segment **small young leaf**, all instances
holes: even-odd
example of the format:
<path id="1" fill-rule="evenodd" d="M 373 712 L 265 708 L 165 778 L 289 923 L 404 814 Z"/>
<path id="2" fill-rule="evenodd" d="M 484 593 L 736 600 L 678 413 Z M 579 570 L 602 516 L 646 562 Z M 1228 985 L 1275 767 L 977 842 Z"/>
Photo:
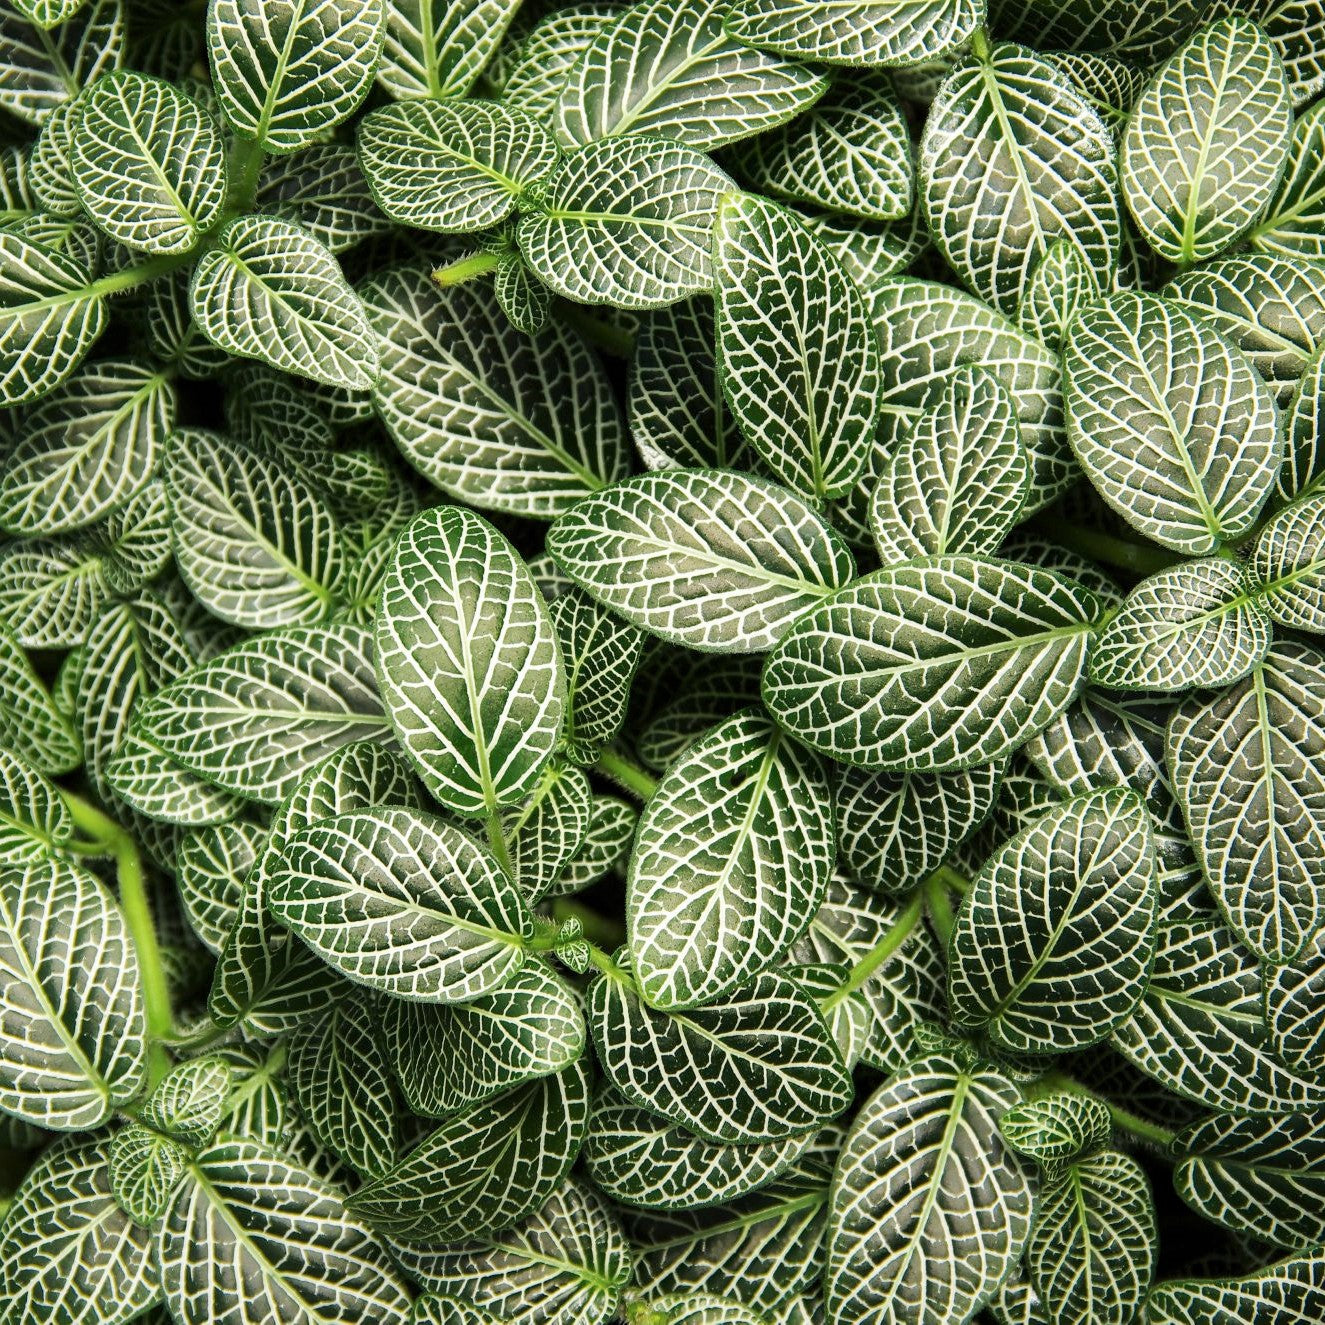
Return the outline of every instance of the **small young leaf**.
<path id="1" fill-rule="evenodd" d="M 1265 527 L 1255 545 L 1251 569 L 1259 585 L 1259 601 L 1275 621 L 1290 628 L 1315 634 L 1325 634 L 1325 493 L 1317 493 L 1282 512 Z"/>

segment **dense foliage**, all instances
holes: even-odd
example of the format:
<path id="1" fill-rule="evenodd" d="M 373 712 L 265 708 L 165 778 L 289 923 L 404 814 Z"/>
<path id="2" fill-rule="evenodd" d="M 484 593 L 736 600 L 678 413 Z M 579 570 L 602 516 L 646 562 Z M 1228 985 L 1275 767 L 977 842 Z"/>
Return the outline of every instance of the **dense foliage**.
<path id="1" fill-rule="evenodd" d="M 1325 96 L 1325 0 L 524 0 L 0 0 L 0 1317 L 6 1325 L 610 1325 L 1232 1325 L 1325 1320 Z"/>

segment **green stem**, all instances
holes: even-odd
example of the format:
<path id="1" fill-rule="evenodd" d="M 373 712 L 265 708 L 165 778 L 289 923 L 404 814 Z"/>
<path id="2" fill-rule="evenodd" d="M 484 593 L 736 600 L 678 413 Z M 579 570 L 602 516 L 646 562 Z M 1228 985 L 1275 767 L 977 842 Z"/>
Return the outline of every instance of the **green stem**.
<path id="1" fill-rule="evenodd" d="M 844 983 L 823 1002 L 824 1010 L 830 1010 L 855 993 L 888 958 L 895 953 L 911 934 L 919 920 L 924 904 L 924 893 L 918 890 L 893 924 L 877 944 L 853 965 Z"/>
<path id="2" fill-rule="evenodd" d="M 266 157 L 265 149 L 259 141 L 240 139 L 236 143 L 229 169 L 231 181 L 226 211 L 229 218 L 249 212 L 253 207 Z"/>
<path id="3" fill-rule="evenodd" d="M 633 986 L 634 982 L 629 972 L 613 961 L 611 957 L 595 944 L 588 944 L 590 962 L 596 969 L 609 978 L 618 982 Z"/>
<path id="4" fill-rule="evenodd" d="M 1032 523 L 1032 527 L 1052 540 L 1095 561 L 1140 577 L 1149 576 L 1182 561 L 1183 557 L 1152 545 L 1137 543 L 1076 524 L 1059 516 L 1040 514 Z"/>
<path id="5" fill-rule="evenodd" d="M 658 781 L 652 775 L 619 752 L 610 749 L 604 751 L 594 766 L 594 770 L 646 803 L 657 791 Z"/>
<path id="6" fill-rule="evenodd" d="M 86 800 L 62 788 L 61 794 L 77 828 L 102 844 L 115 861 L 121 906 L 140 966 L 149 1041 L 149 1089 L 169 1070 L 170 1060 L 163 1043 L 172 1034 L 173 1018 L 169 989 L 153 920 L 141 856 L 133 839 L 123 828 Z"/>
<path id="7" fill-rule="evenodd" d="M 946 947 L 949 943 L 954 923 L 954 911 L 946 877 L 946 873 L 956 873 L 939 866 L 925 881 L 920 890 L 932 925 L 941 943 Z"/>
<path id="8" fill-rule="evenodd" d="M 473 254 L 433 270 L 431 276 L 434 283 L 441 288 L 446 288 L 464 283 L 493 271 L 500 264 L 501 254 L 486 251 Z"/>
<path id="9" fill-rule="evenodd" d="M 487 836 L 492 849 L 503 871 L 512 882 L 517 881 L 513 863 L 503 827 L 499 811 L 491 809 L 486 820 Z"/>
<path id="10" fill-rule="evenodd" d="M 559 306 L 559 315 L 562 321 L 603 352 L 617 358 L 629 359 L 633 356 L 636 338 L 632 332 L 603 318 L 596 316 L 581 306 L 563 301 Z"/>
<path id="11" fill-rule="evenodd" d="M 602 915 L 572 898 L 558 898 L 552 904 L 551 910 L 552 918 L 560 924 L 572 919 L 578 920 L 586 939 L 592 943 L 608 948 L 615 948 L 625 941 L 626 935 L 625 928 L 620 922 Z"/>
<path id="12" fill-rule="evenodd" d="M 1033 1099 L 1056 1093 L 1068 1093 L 1097 1100 L 1107 1108 L 1115 1128 L 1167 1151 L 1171 1150 L 1177 1136 L 1175 1132 L 1152 1122 L 1115 1103 L 1064 1073 L 1055 1071 L 1048 1074 L 1033 1086 L 1031 1093 Z"/>

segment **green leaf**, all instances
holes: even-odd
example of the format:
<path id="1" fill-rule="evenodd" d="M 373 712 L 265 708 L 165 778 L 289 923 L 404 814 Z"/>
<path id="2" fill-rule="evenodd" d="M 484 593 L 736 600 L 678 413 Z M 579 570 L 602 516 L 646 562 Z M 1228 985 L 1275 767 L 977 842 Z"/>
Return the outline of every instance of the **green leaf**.
<path id="1" fill-rule="evenodd" d="M 288 934 L 266 910 L 266 880 L 280 860 L 284 845 L 295 832 L 327 818 L 380 804 L 420 807 L 421 795 L 404 759 L 392 746 L 364 741 L 348 744 L 310 770 L 279 809 L 254 866 L 245 879 L 234 923 L 221 952 L 208 1004 L 214 1022 L 223 1027 L 245 1021 L 255 1032 L 276 1035 L 292 1028 L 321 1006 L 328 986 L 340 977 L 302 944 L 288 942 Z"/>
<path id="2" fill-rule="evenodd" d="M 1266 655 L 1273 631 L 1264 606 L 1264 596 L 1239 562 L 1218 557 L 1181 563 L 1141 581 L 1099 634 L 1090 657 L 1091 682 L 1111 689 L 1172 691 L 1226 685 L 1241 678 Z"/>
<path id="3" fill-rule="evenodd" d="M 1031 463 L 1032 483 L 1027 502 L 1028 514 L 1078 482 L 1081 473 L 1072 458 L 1063 428 L 1060 363 L 1056 354 L 981 301 L 950 286 L 899 277 L 882 282 L 871 292 L 871 314 L 880 342 L 884 384 L 879 398 L 880 427 L 861 489 L 867 496 L 870 478 L 898 448 L 924 410 L 936 404 L 953 369 L 969 364 L 983 368 L 999 379 L 1015 402 L 1023 443 Z M 856 518 L 863 525 L 864 510 Z"/>
<path id="4" fill-rule="evenodd" d="M 790 1170 L 757 1192 L 721 1206 L 691 1211 L 624 1212 L 629 1235 L 636 1249 L 635 1279 L 640 1292 L 648 1294 L 721 1293 L 781 1321 L 785 1302 L 817 1286 L 823 1269 L 825 1220 L 833 1162 L 844 1135 L 839 1127 L 828 1127 L 818 1134 Z"/>
<path id="5" fill-rule="evenodd" d="M 1297 382 L 1304 376 L 1320 346 L 1325 345 L 1325 270 L 1317 263 L 1295 256 L 1244 254 L 1216 260 L 1182 275 L 1163 288 L 1163 297 L 1207 322 L 1248 357 L 1282 407 L 1288 405 Z"/>
<path id="6" fill-rule="evenodd" d="M 399 1243 L 428 1245 L 481 1239 L 509 1228 L 539 1209 L 564 1181 L 582 1145 L 587 1122 L 589 1078 L 586 1066 L 577 1063 L 559 1073 L 523 1085 L 446 1119 L 382 1176 L 364 1185 L 350 1198 L 349 1207 Z"/>
<path id="7" fill-rule="evenodd" d="M 24 865 L 63 855 L 62 849 L 75 835 L 74 821 L 57 788 L 43 773 L 12 751 L 0 746 L 0 860 L 6 865 Z"/>
<path id="8" fill-rule="evenodd" d="M 738 1199 L 769 1183 L 786 1171 L 808 1147 L 812 1135 L 806 1134 L 760 1144 L 723 1144 L 701 1139 L 682 1126 L 606 1093 L 592 1110 L 584 1151 L 585 1170 L 595 1187 L 618 1202 L 647 1210 L 692 1210 Z"/>
<path id="9" fill-rule="evenodd" d="M 565 865 L 557 882 L 553 885 L 549 895 L 558 896 L 577 893 L 591 886 L 615 869 L 624 867 L 634 835 L 638 816 L 634 808 L 626 802 L 610 796 L 595 796 L 584 839 L 576 853 Z"/>
<path id="10" fill-rule="evenodd" d="M 903 895 L 951 857 L 953 850 L 980 827 L 993 807 L 1005 769 L 1002 762 L 941 774 L 904 773 L 899 775 L 854 768 L 844 768 L 838 790 L 838 838 L 841 868 L 852 878 L 870 888 L 893 895 Z"/>
<path id="11" fill-rule="evenodd" d="M 1175 1170 L 1174 1185 L 1181 1199 L 1206 1220 L 1283 1248 L 1306 1250 L 1325 1242 L 1325 1219 L 1321 1212 L 1325 1189 L 1325 1112 L 1316 1111 L 1278 1115 L 1227 1116 L 1210 1118 L 1182 1131 L 1174 1150 L 1188 1156 Z"/>
<path id="12" fill-rule="evenodd" d="M 647 667 L 638 679 L 642 685 L 661 680 L 657 703 L 639 707 L 643 724 L 634 740 L 635 752 L 646 765 L 661 773 L 683 755 L 685 751 L 717 724 L 759 701 L 760 659 L 738 655 L 694 657 L 688 653 L 679 656 L 686 663 L 678 675 L 652 674 Z"/>
<path id="13" fill-rule="evenodd" d="M 585 1044 L 585 1024 L 577 999 L 542 961 L 529 960 L 492 991 L 463 1003 L 443 1006 L 414 1004 L 393 1000 L 384 1009 L 386 1043 L 393 1069 L 411 1109 L 424 1116 L 445 1117 L 530 1080 L 559 1072 L 579 1059 Z"/>
<path id="14" fill-rule="evenodd" d="M 219 1325 L 244 1325 L 256 1321 L 293 1325 L 312 1320 L 345 1325 L 368 1319 L 388 1325 L 405 1325 L 410 1300 L 384 1249 L 360 1221 L 347 1212 L 336 1189 L 262 1143 L 241 1139 L 222 1139 L 196 1156 L 165 1217 L 158 1236 L 161 1282 L 171 1314 L 178 1320 L 204 1319 Z"/>
<path id="15" fill-rule="evenodd" d="M 1232 933 L 1205 920 L 1161 925 L 1152 977 L 1143 1000 L 1129 1020 L 1113 1032 L 1112 1044 L 1136 1067 L 1178 1095 L 1215 1111 L 1281 1113 L 1325 1105 L 1325 1086 L 1319 1078 L 1288 1067 L 1274 1055 L 1263 1016 L 1261 971 L 1255 958 L 1237 943 Z"/>
<path id="16" fill-rule="evenodd" d="M 714 243 L 716 331 L 720 379 L 728 404 L 743 432 L 777 477 L 815 502 L 847 493 L 864 466 L 876 429 L 880 372 L 876 342 L 864 298 L 824 246 L 784 208 L 747 194 L 730 194 L 719 207 Z"/>
<path id="17" fill-rule="evenodd" d="M 274 805 L 286 797 L 309 770 L 344 744 L 365 739 L 386 740 L 391 732 L 379 701 L 373 667 L 371 633 L 357 626 L 339 625 L 276 631 L 242 643 L 193 670 L 149 699 L 135 716 L 142 734 L 187 768 L 244 797 Z"/>
<path id="18" fill-rule="evenodd" d="M 69 717 L 59 710 L 10 630 L 0 623 L 0 742 L 31 763 L 39 772 L 50 774 L 67 772 L 78 765 L 82 758 L 81 746 Z"/>
<path id="19" fill-rule="evenodd" d="M 96 1126 L 139 1092 L 146 1077 L 146 1027 L 138 961 L 125 921 L 103 883 L 80 866 L 52 860 L 0 868 L 0 973 L 4 978 L 0 1010 L 0 1102 L 6 1111 L 51 1130 L 85 1130 Z"/>
<path id="20" fill-rule="evenodd" d="M 651 138 L 621 138 L 592 143 L 569 155 L 543 183 L 541 208 L 522 217 L 516 230 L 520 250 L 534 273 L 557 293 L 578 302 L 636 309 L 659 307 L 712 287 L 711 235 L 719 202 L 733 186 L 727 176 L 698 151 L 684 145 Z"/>
<path id="21" fill-rule="evenodd" d="M 1296 116 L 1287 153 L 1287 164 L 1275 195 L 1267 208 L 1247 237 L 1248 247 L 1262 252 L 1298 257 L 1325 258 L 1325 103 L 1318 103 Z"/>
<path id="22" fill-rule="evenodd" d="M 591 594 L 635 624 L 673 642 L 711 651 L 756 652 L 770 648 L 791 621 L 849 579 L 855 570 L 847 548 L 814 511 L 786 489 L 739 473 L 710 470 L 664 472 L 635 478 L 581 502 L 554 525 L 547 546 L 561 567 Z"/>
<path id="23" fill-rule="evenodd" d="M 442 98 L 466 95 L 502 41 L 518 8 L 518 0 L 386 0 L 386 33 L 381 62 L 376 71 L 377 81 L 392 97 L 401 100 L 424 97 Z"/>
<path id="24" fill-rule="evenodd" d="M 984 0 L 851 0 L 826 7 L 808 0 L 735 0 L 728 21 L 731 31 L 743 41 L 803 59 L 833 64 L 903 66 L 924 62 L 962 45 L 985 20 Z"/>
<path id="25" fill-rule="evenodd" d="M 1011 1081 L 994 1070 L 968 1070 L 943 1053 L 916 1059 L 877 1090 L 856 1117 L 841 1154 L 832 1192 L 825 1289 L 829 1322 L 836 1325 L 862 1320 L 930 1325 L 969 1318 L 1014 1266 L 1030 1233 L 1033 1197 L 1024 1163 L 1006 1147 L 997 1129 L 997 1119 L 1019 1100 Z"/>
<path id="26" fill-rule="evenodd" d="M 180 899 L 192 929 L 204 946 L 217 954 L 222 950 L 236 921 L 243 893 L 244 882 L 260 853 L 265 835 L 264 826 L 249 815 L 239 819 L 195 831 L 185 837 L 178 850 L 175 872 Z"/>
<path id="27" fill-rule="evenodd" d="M 1064 352 L 1065 403 L 1072 446 L 1083 467 L 1105 500 L 1142 534 L 1184 555 L 1204 555 L 1249 530 L 1275 481 L 1284 450 L 1273 399 L 1248 358 L 1184 308 L 1155 296 L 1128 292 L 1090 305 L 1074 320 Z"/>
<path id="28" fill-rule="evenodd" d="M 1026 291 L 1029 274 L 1055 240 L 1066 237 L 1078 248 L 1102 286 L 1107 285 L 1116 264 L 1121 222 L 1112 138 L 1105 124 L 1062 70 L 1026 47 L 1002 43 L 974 54 L 945 80 L 926 118 L 919 163 L 923 206 L 938 247 L 959 277 L 977 294 L 1005 312 L 1014 314 Z"/>
<path id="29" fill-rule="evenodd" d="M 824 901 L 792 955 L 797 961 L 832 964 L 828 969 L 848 968 L 852 974 L 819 1002 L 826 1016 L 858 1003 L 868 1014 L 860 1057 L 868 1065 L 888 1075 L 910 1058 L 919 1023 L 944 1016 L 944 953 L 928 928 L 906 920 L 903 906 L 875 896 L 841 880 L 833 880 Z M 877 950 L 881 947 L 892 949 L 881 962 Z M 909 932 L 900 933 L 910 923 Z"/>
<path id="30" fill-rule="evenodd" d="M 1034 1227 L 1026 1246 L 1026 1264 L 1033 1284 L 1054 1325 L 1127 1325 L 1134 1320 L 1154 1276 L 1159 1250 L 1159 1233 L 1154 1205 L 1144 1171 L 1134 1158 L 1115 1152 L 1106 1152 L 1071 1164 L 1064 1173 L 1049 1178 L 1041 1188 Z"/>
<path id="31" fill-rule="evenodd" d="M 1197 701 L 1176 713 L 1169 725 L 1167 762 L 1206 879 L 1235 933 L 1256 953 L 1272 963 L 1293 960 L 1321 923 L 1323 901 L 1316 885 L 1317 865 L 1325 848 L 1325 766 L 1325 671 L 1320 654 L 1292 640 L 1277 643 L 1249 677 L 1211 701 Z"/>
<path id="32" fill-rule="evenodd" d="M 1202 29 L 1160 69 L 1133 109 L 1121 146 L 1120 175 L 1124 197 L 1140 231 L 1160 256 L 1186 266 L 1205 261 L 1228 247 L 1250 227 L 1272 198 L 1285 166 L 1292 120 L 1288 83 L 1282 61 L 1264 32 L 1247 18 L 1236 15 Z"/>
<path id="33" fill-rule="evenodd" d="M 1100 1100 L 1093 1097 L 1061 1092 L 1017 1105 L 1000 1119 L 999 1128 L 1005 1140 L 1019 1153 L 1033 1159 L 1043 1169 L 1051 1170 L 1086 1153 L 1096 1151 L 1107 1145 L 1111 1135 L 1111 1119 L 1107 1106 Z"/>
<path id="34" fill-rule="evenodd" d="M 428 510 L 413 521 L 398 542 L 380 596 L 377 644 L 384 700 L 398 737 L 433 795 L 449 808 L 466 815 L 488 814 L 529 794 L 558 741 L 565 702 L 566 681 L 559 648 L 545 605 L 528 570 L 508 541 L 487 522 L 460 507 Z"/>
<path id="35" fill-rule="evenodd" d="M 1237 1325 L 1259 1315 L 1280 1325 L 1311 1325 L 1325 1309 L 1325 1253 L 1318 1250 L 1291 1258 L 1239 1278 L 1178 1280 L 1159 1283 L 1151 1292 L 1146 1303 L 1146 1325 Z"/>
<path id="36" fill-rule="evenodd" d="M 607 373 L 579 336 L 555 320 L 533 337 L 514 330 L 485 286 L 465 285 L 438 290 L 422 271 L 394 268 L 373 278 L 361 291 L 381 349 L 381 374 L 373 393 L 378 414 L 408 462 L 450 497 L 483 508 L 550 520 L 576 501 L 630 472 L 628 442 Z"/>
<path id="37" fill-rule="evenodd" d="M 362 1175 L 377 1176 L 389 1168 L 397 1153 L 397 1120 L 386 1051 L 379 1030 L 380 1009 L 366 997 L 343 997 L 315 1019 L 308 1019 L 294 1032 L 289 1042 L 289 1084 L 300 1111 L 318 1140 Z"/>
<path id="38" fill-rule="evenodd" d="M 359 300 L 347 284 L 333 255 L 300 227 L 266 216 L 242 216 L 229 223 L 199 260 L 190 289 L 193 318 L 208 339 L 228 353 L 269 363 L 275 368 L 333 386 L 355 389 L 371 388 L 378 375 L 378 349 Z"/>
<path id="39" fill-rule="evenodd" d="M 821 761 L 795 744 L 757 710 L 747 710 L 714 728 L 671 767 L 643 811 L 632 854 L 626 903 L 631 962 L 642 996 L 658 1010 L 693 1008 L 728 996 L 784 957 L 822 901 L 833 868 L 835 851 L 831 785 Z"/>
<path id="40" fill-rule="evenodd" d="M 139 1112 L 140 1119 L 148 1127 L 194 1146 L 206 1145 L 212 1138 L 220 1124 L 231 1090 L 231 1073 L 226 1063 L 218 1057 L 204 1057 L 183 1062 L 174 1067 L 155 1088 Z"/>
<path id="41" fill-rule="evenodd" d="M 1099 1042 L 1132 1013 L 1143 993 L 1155 947 L 1156 863 L 1146 810 L 1134 792 L 1112 788 L 1077 799 L 1047 813 L 1000 849 L 973 881 L 953 928 L 948 990 L 955 1024 L 980 1029 L 998 1046 L 1014 1054 L 1074 1051 Z"/>
<path id="42" fill-rule="evenodd" d="M 577 768 L 554 761 L 546 766 L 533 793 L 523 804 L 508 810 L 500 818 L 500 829 L 509 859 L 509 875 L 531 903 L 541 900 L 553 890 L 564 866 L 580 847 L 586 834 L 592 812 L 592 792 L 587 777 Z"/>
<path id="43" fill-rule="evenodd" d="M 431 1250 L 395 1249 L 407 1271 L 429 1290 L 458 1296 L 517 1325 L 533 1325 L 554 1319 L 560 1325 L 606 1325 L 616 1311 L 620 1295 L 631 1280 L 631 1253 L 611 1211 L 591 1188 L 569 1179 L 534 1213 L 503 1233 L 475 1239 L 461 1246 Z"/>
<path id="44" fill-rule="evenodd" d="M 568 678 L 568 709 L 563 724 L 563 737 L 569 757 L 579 764 L 592 764 L 603 747 L 616 735 L 625 718 L 631 683 L 641 658 L 645 639 L 641 631 L 593 600 L 579 586 L 573 586 L 548 605 L 562 654 Z"/>
<path id="45" fill-rule="evenodd" d="M 48 395 L 25 421 L 21 440 L 7 452 L 0 482 L 0 528 L 24 535 L 61 533 L 87 526 L 119 508 L 145 487 L 156 466 L 175 414 L 176 394 L 165 373 L 132 360 L 109 358 L 86 366 Z"/>
<path id="46" fill-rule="evenodd" d="M 1069 239 L 1061 238 L 1052 242 L 1027 277 L 1017 312 L 1017 320 L 1026 334 L 1039 340 L 1052 350 L 1060 350 L 1070 326 L 1080 310 L 1100 295 L 1098 280 L 1079 247 Z"/>
<path id="47" fill-rule="evenodd" d="M 650 1008 L 622 972 L 599 978 L 590 989 L 588 1019 L 601 1066 L 621 1094 L 712 1141 L 735 1143 L 769 1141 L 809 1131 L 841 1112 L 851 1100 L 851 1083 L 816 1005 L 791 978 L 766 971 L 737 993 L 689 1012 L 667 1013 Z"/>
<path id="48" fill-rule="evenodd" d="M 410 1320 L 413 1325 L 502 1325 L 498 1318 L 457 1298 L 430 1294 L 415 1300 Z"/>
<path id="49" fill-rule="evenodd" d="M 493 859 L 464 833 L 437 817 L 409 810 L 385 808 L 338 815 L 296 833 L 282 848 L 281 861 L 266 878 L 266 902 L 277 917 L 324 959 L 352 979 L 401 998 L 424 1002 L 463 1002 L 501 987 L 522 966 L 534 925 L 523 898 Z"/>
<path id="50" fill-rule="evenodd" d="M 110 760 L 104 767 L 105 778 L 114 793 L 141 814 L 165 823 L 187 826 L 205 826 L 231 821 L 243 810 L 244 802 L 236 795 L 213 786 L 176 762 L 158 746 L 130 728 L 120 739 Z"/>
<path id="51" fill-rule="evenodd" d="M 70 18 L 85 4 L 87 0 L 14 0 L 14 7 L 38 26 L 49 29 L 56 27 Z"/>
<path id="52" fill-rule="evenodd" d="M 552 295 L 549 289 L 537 280 L 518 253 L 508 251 L 501 256 L 493 275 L 493 296 L 513 328 L 531 336 L 543 330 L 549 321 L 552 307 Z"/>
<path id="53" fill-rule="evenodd" d="M 1067 706 L 1083 678 L 1092 627 L 1101 610 L 1094 594 L 1052 572 L 1013 563 L 965 557 L 947 557 L 905 564 L 864 577 L 800 618 L 783 637 L 764 664 L 763 697 L 779 722 L 805 743 L 845 762 L 898 771 L 941 771 L 990 762 L 1015 749 Z"/>
<path id="54" fill-rule="evenodd" d="M 189 1152 L 177 1142 L 135 1122 L 131 1122 L 112 1137 L 109 1154 L 111 1187 L 117 1204 L 138 1224 L 152 1225 L 163 1213 L 176 1186 L 182 1178 L 188 1164 Z"/>
<path id="55" fill-rule="evenodd" d="M 773 128 L 812 104 L 827 89 L 827 81 L 811 69 L 752 50 L 723 31 L 725 5 L 719 0 L 641 0 L 602 29 L 569 70 L 551 118 L 559 141 L 568 149 L 618 135 L 657 135 L 709 151 Z"/>
<path id="56" fill-rule="evenodd" d="M 163 471 L 171 504 L 172 535 L 179 571 L 197 599 L 220 619 L 253 629 L 317 624 L 328 615 L 334 602 L 332 590 L 345 570 L 345 552 L 334 515 L 298 474 L 220 436 L 197 429 L 181 429 L 172 436 Z"/>
<path id="57" fill-rule="evenodd" d="M 840 81 L 807 113 L 788 126 L 761 134 L 740 157 L 741 178 L 752 188 L 771 197 L 873 221 L 896 221 L 910 214 L 913 197 L 910 131 L 897 97 L 886 78 L 864 76 Z"/>
<path id="58" fill-rule="evenodd" d="M 1288 502 L 1297 495 L 1309 495 L 1321 489 L 1325 467 L 1325 345 L 1312 360 L 1294 389 L 1284 418 L 1284 429 L 1287 439 L 1287 455 L 1279 475 L 1275 497 Z"/>
<path id="59" fill-rule="evenodd" d="M 223 143 L 214 122 L 202 107 L 164 81 L 124 70 L 101 77 L 78 101 L 72 124 L 70 165 L 80 201 L 97 225 L 114 239 L 148 253 L 183 253 L 194 247 L 201 236 L 218 221 L 226 199 L 227 183 Z"/>
<path id="60" fill-rule="evenodd" d="M 330 6 L 318 0 L 291 0 L 278 8 L 254 7 L 243 0 L 213 0 L 208 9 L 207 45 L 214 90 L 226 118 L 239 135 L 281 155 L 305 147 L 351 115 L 367 95 L 383 46 L 385 9 L 382 0 L 338 0 Z"/>
<path id="61" fill-rule="evenodd" d="M 379 211 L 353 148 L 343 144 L 315 144 L 293 156 L 273 158 L 262 174 L 254 207 L 303 227 L 334 254 L 340 255 L 365 239 L 390 232 L 390 223 Z"/>
<path id="62" fill-rule="evenodd" d="M 1291 1067 L 1318 1075 L 1325 1071 L 1325 1000 L 1320 995 L 1325 982 L 1325 934 L 1318 932 L 1295 962 L 1268 968 L 1265 973 L 1265 1016 L 1275 1053 Z"/>
<path id="63" fill-rule="evenodd" d="M 439 102 L 400 102 L 365 117 L 358 134 L 360 159 L 378 205 L 389 218 L 403 225 L 446 233 L 478 231 L 495 226 L 512 214 L 526 186 L 545 177 L 561 155 L 550 132 L 525 112 L 496 103 L 479 101 Z"/>
<path id="64" fill-rule="evenodd" d="M 1261 532 L 1253 552 L 1251 571 L 1259 585 L 1259 600 L 1275 621 L 1292 629 L 1318 634 L 1325 633 L 1325 493 L 1317 493 L 1281 512 Z"/>
<path id="65" fill-rule="evenodd" d="M 511 63 L 502 88 L 503 101 L 520 107 L 543 122 L 552 120 L 567 78 L 581 56 L 593 43 L 599 34 L 610 28 L 625 8 L 616 4 L 603 4 L 596 0 L 583 0 L 577 4 L 552 11 L 539 20 L 512 53 Z"/>
<path id="66" fill-rule="evenodd" d="M 984 370 L 972 366 L 959 368 L 947 376 L 938 399 L 921 413 L 892 455 L 882 465 L 870 504 L 870 526 L 875 546 L 884 565 L 920 557 L 960 553 L 995 553 L 1020 516 L 1031 485 L 1030 465 L 1021 440 L 1014 401 L 998 379 Z"/>
<path id="67" fill-rule="evenodd" d="M 70 648 L 81 643 L 111 597 L 98 547 L 91 539 L 77 537 L 60 539 L 37 539 L 14 541 L 0 550 L 0 612 L 20 643 L 27 648 Z"/>
<path id="68" fill-rule="evenodd" d="M 9 407 L 42 396 L 67 379 L 108 324 L 108 313 L 90 270 L 80 262 L 25 239 L 15 232 L 0 231 L 0 406 Z"/>
<path id="69" fill-rule="evenodd" d="M 100 74 L 118 66 L 123 58 L 128 17 L 120 0 L 93 0 L 52 33 L 38 30 L 8 9 L 0 13 L 0 106 L 30 124 L 41 124 L 56 108 L 75 99 L 81 89 L 93 82 Z"/>
<path id="70" fill-rule="evenodd" d="M 112 1194 L 105 1133 L 65 1138 L 46 1149 L 29 1169 L 0 1228 L 0 1296 L 14 1325 L 119 1325 L 144 1313 L 161 1298 L 151 1248 L 152 1237 L 119 1209 Z"/>

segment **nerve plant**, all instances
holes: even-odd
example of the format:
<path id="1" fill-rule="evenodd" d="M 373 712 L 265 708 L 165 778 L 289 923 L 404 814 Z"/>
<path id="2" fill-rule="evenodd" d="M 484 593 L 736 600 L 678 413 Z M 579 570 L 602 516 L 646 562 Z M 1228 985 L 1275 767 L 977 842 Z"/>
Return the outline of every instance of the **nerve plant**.
<path id="1" fill-rule="evenodd" d="M 1325 1318 L 1325 98 L 1325 6 L 1315 0 L 642 0 L 638 4 L 446 0 L 10 0 L 0 7 L 0 530 L 0 1314 L 6 1325 L 315 1325 L 961 1325 L 1212 1325 Z"/>

